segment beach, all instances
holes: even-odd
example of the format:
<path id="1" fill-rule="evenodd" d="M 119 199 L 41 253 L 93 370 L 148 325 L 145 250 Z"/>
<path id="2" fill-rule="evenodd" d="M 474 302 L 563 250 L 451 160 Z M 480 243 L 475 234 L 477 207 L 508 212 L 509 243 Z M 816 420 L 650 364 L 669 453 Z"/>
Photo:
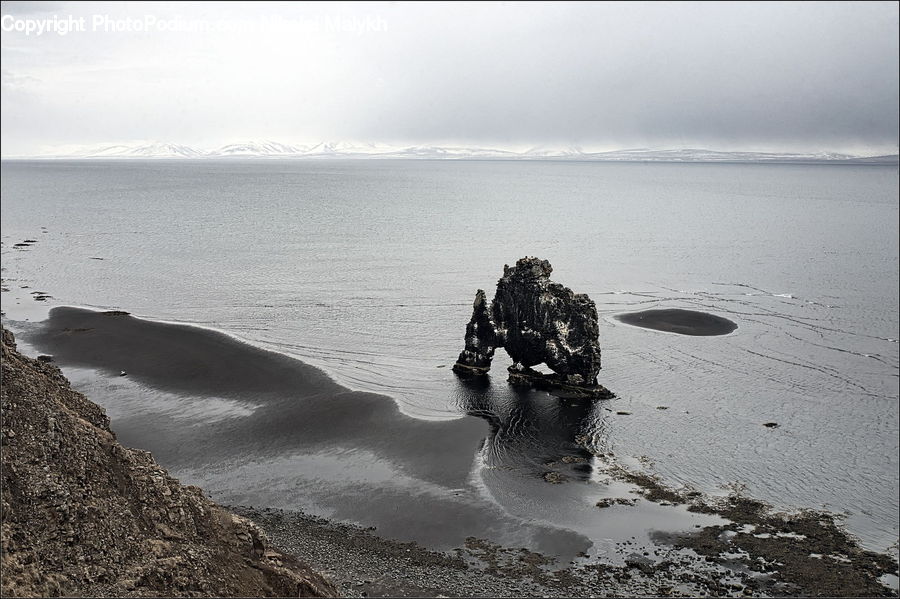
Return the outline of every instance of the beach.
<path id="1" fill-rule="evenodd" d="M 886 584 L 896 565 L 892 558 L 861 550 L 829 514 L 782 516 L 738 493 L 726 498 L 667 488 L 652 477 L 621 470 L 604 455 L 593 455 L 574 429 L 555 433 L 561 437 L 569 435 L 567 452 L 543 467 L 558 474 L 539 483 L 547 489 L 592 484 L 606 476 L 606 487 L 618 485 L 619 494 L 592 507 L 630 524 L 634 535 L 614 543 L 605 551 L 589 546 L 580 535 L 556 536 L 553 555 L 502 544 L 466 531 L 479 529 L 490 535 L 489 511 L 472 522 L 472 511 L 461 507 L 448 519 L 447 506 L 467 500 L 427 504 L 416 514 L 408 506 L 378 515 L 379 500 L 361 505 L 376 526 L 364 527 L 285 509 L 263 504 L 231 505 L 232 510 L 255 521 L 281 550 L 297 555 L 333 581 L 345 596 L 582 596 L 601 592 L 622 595 L 806 595 L 824 587 L 837 594 L 892 595 Z M 122 312 L 59 307 L 51 310 L 49 318 L 23 335 L 26 342 L 63 367 L 90 367 L 111 380 L 128 379 L 180 395 L 187 402 L 207 397 L 256 406 L 252 413 L 227 426 L 174 426 L 168 433 L 151 418 L 144 418 L 143 438 L 127 428 L 124 436 L 140 446 L 149 446 L 176 472 L 233 460 L 235 455 L 251 456 L 258 469 L 277 464 L 279 457 L 352 442 L 407 474 L 442 486 L 467 477 L 476 447 L 497 442 L 486 421 L 474 416 L 443 422 L 420 421 L 400 414 L 389 398 L 346 390 L 317 369 L 292 358 L 255 348 L 221 333 L 197 327 L 149 321 Z M 650 530 L 640 521 L 656 509 L 681 522 L 682 530 Z M 406 525 L 405 535 L 396 535 L 396 522 Z M 641 533 L 648 534 L 651 542 L 640 541 Z M 792 567 L 773 568 L 775 561 Z M 697 518 L 691 525 L 685 515 Z"/>
<path id="2" fill-rule="evenodd" d="M 898 2 L 547 2 L 518 4 L 233 2 L 80 3 L 3 1 L 3 122 L 0 155 L 0 326 L 3 330 L 2 499 L 3 596 L 160 596 L 897 597 L 900 586 L 900 161 L 898 153 Z"/>
<path id="3" fill-rule="evenodd" d="M 484 593 L 589 593 L 593 585 L 627 594 L 739 594 L 865 593 L 897 589 L 896 573 L 882 559 L 896 559 L 897 365 L 895 243 L 895 166 L 720 165 L 440 162 L 137 161 L 4 162 L 3 321 L 27 353 L 59 366 L 75 388 L 103 407 L 121 444 L 150 452 L 172 476 L 234 510 L 253 510 L 260 525 L 311 562 L 336 574 L 346 592 L 389 593 L 388 588 L 464 591 L 467 577 L 482 576 Z M 498 349 L 487 378 L 461 379 L 451 369 L 462 348 L 475 289 L 492 289 L 507 265 L 528 254 L 551 260 L 554 280 L 595 302 L 602 364 L 597 381 L 616 396 L 597 400 L 559 396 L 506 382 L 510 356 Z M 440 555 L 442 568 L 396 577 L 415 564 L 390 559 L 396 544 L 415 543 L 426 563 Z M 354 563 L 341 570 L 340 556 L 356 550 L 337 541 L 355 526 L 367 533 Z M 748 192 L 766 209 L 749 210 Z M 470 570 L 455 570 L 459 551 Z M 810 227 L 789 225 L 802 214 Z"/>

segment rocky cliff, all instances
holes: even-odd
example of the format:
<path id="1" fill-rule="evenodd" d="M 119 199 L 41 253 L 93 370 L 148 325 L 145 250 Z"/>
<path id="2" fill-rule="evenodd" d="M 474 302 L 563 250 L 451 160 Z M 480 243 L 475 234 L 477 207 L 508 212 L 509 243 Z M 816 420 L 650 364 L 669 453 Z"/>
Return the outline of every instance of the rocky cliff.
<path id="1" fill-rule="evenodd" d="M 601 367 L 598 319 L 595 303 L 586 295 L 575 293 L 570 289 L 549 279 L 553 268 L 548 261 L 530 257 L 519 259 L 514 267 L 505 266 L 503 276 L 498 282 L 494 299 L 488 304 L 483 290 L 477 290 L 472 317 L 466 329 L 465 347 L 454 366 L 455 372 L 465 375 L 484 375 L 489 370 L 495 349 L 503 346 L 514 362 L 509 379 L 512 383 L 557 388 L 595 397 L 611 397 L 611 393 L 597 383 L 597 375 Z M 555 374 L 543 375 L 532 368 L 545 363 Z"/>
<path id="2" fill-rule="evenodd" d="M 180 485 L 145 452 L 120 446 L 102 409 L 74 390 L 56 366 L 20 355 L 10 331 L 2 330 L 1 442 L 2 452 L 2 596 L 333 596 L 337 593 L 330 583 L 295 558 L 270 547 L 263 533 L 250 520 L 232 514 L 205 498 L 199 488 Z"/>

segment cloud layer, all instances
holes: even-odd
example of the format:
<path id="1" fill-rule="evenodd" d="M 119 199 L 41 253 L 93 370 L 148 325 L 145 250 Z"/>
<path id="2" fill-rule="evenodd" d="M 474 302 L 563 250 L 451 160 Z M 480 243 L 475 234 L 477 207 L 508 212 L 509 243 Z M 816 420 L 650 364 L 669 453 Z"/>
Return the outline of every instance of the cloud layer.
<path id="1" fill-rule="evenodd" d="M 153 140 L 209 145 L 244 139 L 274 139 L 290 143 L 344 139 L 416 144 L 451 143 L 515 147 L 573 144 L 596 149 L 705 146 L 718 149 L 829 150 L 863 153 L 896 152 L 898 131 L 898 4 L 894 3 L 740 3 L 363 4 L 199 3 L 193 4 L 3 3 L 2 143 L 4 155 L 34 153 L 49 146 Z M 84 31 L 36 35 L 14 30 L 30 19 L 50 29 L 83 19 Z"/>

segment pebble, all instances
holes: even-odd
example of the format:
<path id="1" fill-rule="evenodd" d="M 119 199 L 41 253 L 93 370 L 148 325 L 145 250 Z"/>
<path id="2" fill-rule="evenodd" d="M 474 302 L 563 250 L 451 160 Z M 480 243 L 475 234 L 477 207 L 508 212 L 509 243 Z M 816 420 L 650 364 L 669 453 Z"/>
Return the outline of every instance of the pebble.
<path id="1" fill-rule="evenodd" d="M 693 595 L 714 595 L 713 588 L 702 583 L 705 577 L 710 584 L 725 573 L 715 564 L 690 559 L 691 568 L 655 568 L 648 557 L 639 557 L 649 563 L 629 574 L 624 563 L 617 566 L 601 562 L 605 555 L 600 554 L 587 566 L 573 566 L 552 571 L 548 565 L 545 569 L 526 562 L 521 551 L 476 541 L 476 548 L 459 549 L 454 553 L 441 553 L 429 551 L 419 546 L 383 539 L 360 527 L 332 522 L 297 512 L 232 507 L 227 508 L 256 522 L 277 547 L 302 559 L 319 572 L 326 572 L 346 597 L 379 596 L 538 596 L 545 597 L 598 596 L 655 596 L 660 585 L 676 587 Z M 684 560 L 686 555 L 673 548 L 664 557 Z M 488 572 L 488 566 L 495 566 L 494 571 Z"/>

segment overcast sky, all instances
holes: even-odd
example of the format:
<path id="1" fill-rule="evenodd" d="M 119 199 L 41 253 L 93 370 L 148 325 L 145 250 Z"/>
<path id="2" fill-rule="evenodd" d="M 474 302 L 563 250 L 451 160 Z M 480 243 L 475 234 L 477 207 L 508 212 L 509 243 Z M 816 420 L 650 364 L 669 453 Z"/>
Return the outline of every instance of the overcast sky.
<path id="1" fill-rule="evenodd" d="M 639 147 L 897 153 L 898 138 L 898 3 L 681 3 L 415 4 L 2 2 L 2 154 L 33 154 L 55 147 L 155 140 L 210 148 L 234 141 L 268 139 L 290 143 L 348 140 L 403 144 L 443 144 L 509 147 L 576 145 L 597 150 Z M 43 25 L 47 31 L 22 31 Z"/>

